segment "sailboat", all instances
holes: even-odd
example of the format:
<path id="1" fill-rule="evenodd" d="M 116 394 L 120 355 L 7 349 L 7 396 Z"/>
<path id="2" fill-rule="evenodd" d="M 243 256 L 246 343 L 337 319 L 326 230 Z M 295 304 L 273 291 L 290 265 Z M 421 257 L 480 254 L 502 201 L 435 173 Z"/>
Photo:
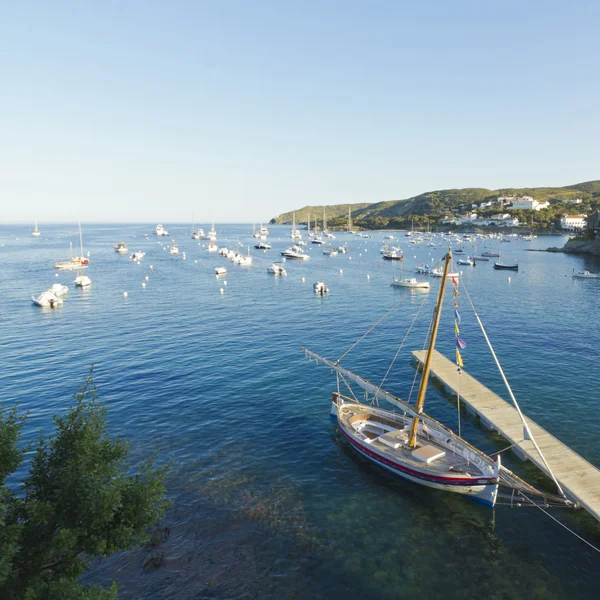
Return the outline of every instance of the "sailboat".
<path id="1" fill-rule="evenodd" d="M 430 288 L 430 283 L 427 281 L 417 279 L 413 277 L 409 278 L 402 278 L 402 272 L 403 256 L 400 259 L 400 278 L 393 277 L 393 280 L 391 286 L 424 290 L 428 291 Z"/>
<path id="2" fill-rule="evenodd" d="M 300 232 L 296 229 L 295 212 L 294 210 L 293 212 L 293 218 L 292 229 L 290 233 L 291 240 L 292 239 L 301 239 L 302 236 Z"/>
<path id="3" fill-rule="evenodd" d="M 496 504 L 499 486 L 511 488 L 515 497 L 526 497 L 531 503 L 530 495 L 540 499 L 539 503 L 573 506 L 555 480 L 561 496 L 546 493 L 538 490 L 501 465 L 500 453 L 493 458 L 480 451 L 454 432 L 424 412 L 424 405 L 430 374 L 431 363 L 437 337 L 452 254 L 449 250 L 445 258 L 443 275 L 434 312 L 427 351 L 415 407 L 340 365 L 340 360 L 331 361 L 309 350 L 302 348 L 307 356 L 325 364 L 337 373 L 337 391 L 332 394 L 332 414 L 336 416 L 340 433 L 352 448 L 368 460 L 398 476 L 423 486 L 461 494 L 492 507 Z M 349 382 L 356 384 L 374 399 L 370 404 L 358 402 Z M 462 367 L 462 359 L 458 350 L 467 346 L 458 336 L 458 326 L 455 320 L 457 347 L 457 367 Z M 340 379 L 346 384 L 353 397 L 343 395 L 340 390 Z M 378 406 L 380 399 L 394 406 L 397 410 L 388 410 Z M 528 425 L 523 421 L 524 431 L 532 438 Z M 454 293 L 455 304 L 458 293 L 456 279 Z"/>
<path id="4" fill-rule="evenodd" d="M 34 229 L 32 233 L 32 235 L 36 237 L 40 236 L 40 232 L 38 229 L 37 220 L 35 220 L 34 223 Z"/>
<path id="5" fill-rule="evenodd" d="M 328 231 L 327 226 L 326 212 L 326 208 L 324 206 L 323 211 L 323 236 L 328 238 L 335 239 L 334 235 Z"/>
<path id="6" fill-rule="evenodd" d="M 76 269 L 85 268 L 88 266 L 89 260 L 88 258 L 84 256 L 83 247 L 82 236 L 81 223 L 79 223 L 80 251 L 80 256 L 73 256 L 72 243 L 70 243 L 70 259 L 67 261 L 55 262 L 55 268 L 60 270 L 71 269 Z"/>
<path id="7" fill-rule="evenodd" d="M 348 210 L 348 216 L 347 231 L 348 233 L 352 233 L 352 227 L 351 212 L 351 208 L 349 205 Z"/>

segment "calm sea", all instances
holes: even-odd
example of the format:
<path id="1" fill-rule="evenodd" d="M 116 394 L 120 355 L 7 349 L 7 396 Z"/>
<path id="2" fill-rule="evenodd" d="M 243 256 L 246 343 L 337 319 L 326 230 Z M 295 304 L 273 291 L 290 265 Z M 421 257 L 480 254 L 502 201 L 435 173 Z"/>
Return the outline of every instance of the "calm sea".
<path id="1" fill-rule="evenodd" d="M 289 227 L 271 227 L 272 251 L 254 251 L 252 267 L 234 266 L 191 238 L 189 225 L 165 224 L 181 248 L 177 258 L 165 250 L 171 238 L 156 238 L 153 225 L 83 225 L 84 250 L 90 252 L 91 289 L 73 287 L 74 272 L 54 273 L 53 262 L 68 255 L 69 243 L 79 244 L 76 224 L 40 225 L 41 238 L 31 238 L 31 226 L 0 226 L 1 401 L 29 410 L 25 442 L 51 429 L 51 414 L 63 411 L 93 362 L 100 396 L 107 405 L 111 431 L 129 437 L 134 461 L 157 451 L 162 460 L 174 461 L 168 488 L 174 503 L 165 520 L 171 534 L 162 547 L 166 561 L 158 571 L 143 573 L 144 549 L 96 563 L 86 581 L 103 584 L 117 580 L 122 598 L 275 598 L 279 599 L 518 598 L 597 598 L 600 556 L 535 508 L 483 507 L 460 497 L 396 480 L 360 459 L 342 443 L 328 414 L 335 379 L 327 368 L 304 360 L 301 345 L 335 360 L 396 303 L 397 308 L 347 356 L 342 363 L 375 383 L 382 379 L 417 312 L 421 311 L 386 380 L 387 389 L 407 399 L 415 372 L 408 351 L 422 348 L 435 294 L 412 294 L 389 286 L 399 266 L 381 260 L 382 232 L 367 241 L 341 232 L 334 243 L 348 242 L 350 253 L 329 258 L 309 243 L 310 262 L 287 262 L 288 277 L 275 278 L 265 269 L 288 244 Z M 563 244 L 564 238 L 539 238 L 531 242 L 515 241 L 499 246 L 505 260 L 519 259 L 519 273 L 494 272 L 491 262 L 462 268 L 466 284 L 525 413 L 594 464 L 600 467 L 600 424 L 598 372 L 600 361 L 600 281 L 572 279 L 572 270 L 600 270 L 598 259 L 526 251 Z M 465 298 L 460 297 L 465 369 L 506 398 Z M 462 435 L 486 452 L 498 451 L 507 444 L 463 413 Z M 457 411 L 452 400 L 432 385 L 425 411 L 457 430 Z M 560 510 L 551 514 L 599 547 L 600 529 L 588 515 Z M 29 300 L 57 281 L 71 287 L 62 307 L 54 311 L 37 308 Z M 407 258 L 403 268 L 439 260 L 445 249 L 411 245 L 402 233 L 398 238 Z M 219 246 L 252 245 L 251 225 L 217 225 Z M 452 313 L 447 309 L 439 336 L 439 350 L 452 353 Z M 544 482 L 535 469 L 506 454 L 508 466 L 535 483 Z M 139 265 L 111 248 L 120 240 L 147 254 Z M 321 278 L 331 287 L 328 297 L 315 297 L 311 285 Z M 228 275 L 217 279 L 213 268 L 227 265 Z"/>

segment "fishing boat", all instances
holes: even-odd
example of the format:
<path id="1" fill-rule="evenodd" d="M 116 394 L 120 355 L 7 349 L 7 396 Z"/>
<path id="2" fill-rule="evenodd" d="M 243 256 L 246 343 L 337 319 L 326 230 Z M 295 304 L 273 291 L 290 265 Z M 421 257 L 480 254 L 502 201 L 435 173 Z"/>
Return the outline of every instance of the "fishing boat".
<path id="1" fill-rule="evenodd" d="M 600 279 L 600 273 L 592 273 L 586 270 L 584 271 L 577 271 L 579 272 L 574 271 L 572 276 L 575 278 L 599 279 Z"/>
<path id="2" fill-rule="evenodd" d="M 301 248 L 295 245 L 281 252 L 281 255 L 287 258 L 292 259 L 307 260 L 311 257 L 308 255 L 303 253 Z"/>
<path id="3" fill-rule="evenodd" d="M 428 290 L 430 289 L 430 283 L 427 281 L 418 280 L 415 278 L 394 278 L 390 286 L 397 287 Z"/>
<path id="4" fill-rule="evenodd" d="M 325 283 L 326 282 L 320 281 L 318 281 L 313 284 L 313 290 L 315 294 L 323 296 L 329 292 L 329 289 Z"/>
<path id="5" fill-rule="evenodd" d="M 37 220 L 35 220 L 34 223 L 34 229 L 31 236 L 38 237 L 40 236 L 40 232 L 38 229 Z"/>
<path id="6" fill-rule="evenodd" d="M 451 281 L 449 274 L 452 255 L 450 250 L 446 255 L 442 279 L 428 335 L 428 343 L 416 400 L 414 405 L 383 389 L 383 384 L 376 385 L 342 366 L 340 362 L 359 342 L 354 343 L 337 361 L 329 360 L 303 347 L 306 356 L 324 364 L 336 373 L 337 389 L 332 395 L 331 413 L 335 416 L 341 436 L 352 448 L 369 461 L 404 479 L 423 486 L 464 495 L 489 506 L 495 506 L 500 486 L 511 489 L 513 498 L 526 499 L 534 505 L 533 496 L 541 506 L 555 505 L 574 506 L 554 478 L 560 496 L 538 490 L 504 467 L 501 462 L 500 453 L 490 456 L 479 450 L 450 429 L 424 412 L 424 406 L 431 370 L 431 364 L 439 328 L 447 281 Z M 458 310 L 454 310 L 457 369 L 463 366 L 460 350 L 466 349 L 466 343 L 459 337 Z M 365 402 L 359 401 L 351 388 L 353 383 L 365 391 Z M 458 280 L 452 280 L 454 307 L 458 306 Z M 535 442 L 531 431 L 523 417 L 524 437 Z M 342 394 L 341 385 L 348 387 L 352 394 Z M 402 349 L 403 341 L 396 353 L 388 372 Z M 493 354 L 504 380 L 508 384 L 495 354 Z M 382 408 L 380 401 L 391 405 L 392 409 Z M 360 343 L 374 327 L 359 339 Z M 484 332 L 482 322 L 477 318 Z"/>
<path id="7" fill-rule="evenodd" d="M 494 269 L 497 270 L 505 270 L 518 271 L 519 268 L 518 263 L 508 264 L 496 262 L 494 262 Z"/>
<path id="8" fill-rule="evenodd" d="M 278 262 L 274 262 L 268 267 L 267 268 L 267 272 L 276 275 L 281 275 L 283 276 L 287 275 L 287 272 L 283 266 L 282 263 Z"/>
<path id="9" fill-rule="evenodd" d="M 70 259 L 67 261 L 60 261 L 54 264 L 56 269 L 63 270 L 86 268 L 88 266 L 89 260 L 88 258 L 84 256 L 83 247 L 82 236 L 81 223 L 79 223 L 80 251 L 80 256 L 73 256 L 72 243 L 70 243 Z"/>
<path id="10" fill-rule="evenodd" d="M 128 248 L 126 243 L 124 242 L 119 242 L 113 246 L 116 252 L 121 253 L 126 253 L 128 252 Z"/>

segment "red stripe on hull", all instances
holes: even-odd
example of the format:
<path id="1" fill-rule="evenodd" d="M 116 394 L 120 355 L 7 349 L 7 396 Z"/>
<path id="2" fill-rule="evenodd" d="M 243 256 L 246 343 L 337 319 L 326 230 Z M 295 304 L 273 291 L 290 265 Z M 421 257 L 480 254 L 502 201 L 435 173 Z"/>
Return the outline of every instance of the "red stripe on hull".
<path id="1" fill-rule="evenodd" d="M 435 483 L 458 486 L 473 486 L 489 484 L 496 484 L 495 478 L 451 478 L 433 475 L 414 470 L 406 466 L 384 457 L 355 440 L 340 426 L 340 428 L 348 441 L 354 446 L 358 448 L 364 453 L 373 458 L 375 462 L 381 463 L 414 477 Z"/>

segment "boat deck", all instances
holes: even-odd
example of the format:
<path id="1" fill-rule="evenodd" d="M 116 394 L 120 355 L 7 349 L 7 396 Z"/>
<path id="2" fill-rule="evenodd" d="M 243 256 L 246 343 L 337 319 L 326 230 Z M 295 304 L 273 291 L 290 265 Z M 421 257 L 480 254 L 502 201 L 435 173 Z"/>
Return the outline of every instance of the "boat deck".
<path id="1" fill-rule="evenodd" d="M 553 472 L 566 494 L 574 501 L 578 503 L 600 522 L 600 470 L 587 461 L 532 420 L 526 417 L 530 429 Z M 529 460 L 549 476 L 548 471 L 531 441 L 523 441 L 523 425 L 517 411 L 514 407 L 463 370 L 460 379 L 460 390 L 461 400 L 473 414 L 477 414 L 486 427 L 497 432 L 512 444 L 516 445 L 511 449 L 523 460 Z M 431 365 L 431 373 L 451 391 L 456 393 L 459 375 L 455 364 L 434 349 Z M 424 363 L 426 354 L 424 350 L 411 352 L 420 363 Z"/>

